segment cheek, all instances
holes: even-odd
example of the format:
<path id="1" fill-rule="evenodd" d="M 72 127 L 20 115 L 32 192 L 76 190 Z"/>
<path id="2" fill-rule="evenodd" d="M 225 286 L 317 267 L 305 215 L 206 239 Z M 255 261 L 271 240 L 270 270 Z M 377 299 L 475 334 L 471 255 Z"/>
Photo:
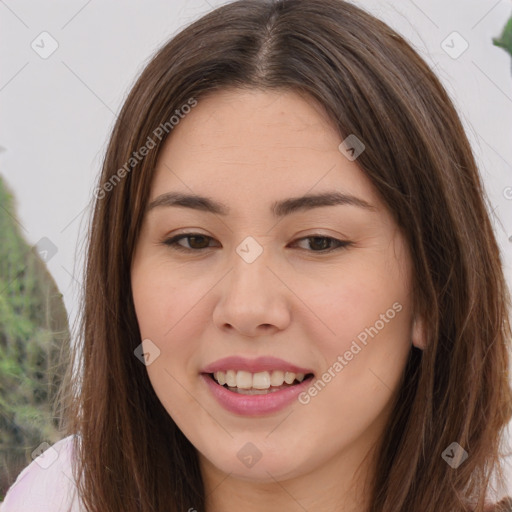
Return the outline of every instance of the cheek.
<path id="1" fill-rule="evenodd" d="M 204 294 L 204 281 L 180 277 L 179 269 L 170 269 L 155 261 L 149 259 L 145 262 L 135 266 L 131 275 L 133 299 L 138 322 L 142 337 L 154 338 L 165 344 L 167 338 L 172 339 L 172 333 L 177 329 L 190 325 L 185 317 L 198 303 L 202 294 Z"/>
<path id="2" fill-rule="evenodd" d="M 407 283 L 393 275 L 383 275 L 376 266 L 372 273 L 353 271 L 337 278 L 335 286 L 312 296 L 312 308 L 322 314 L 322 319 L 335 334 L 324 331 L 323 336 L 315 338 L 315 348 L 321 353 L 324 369 L 301 399 L 305 411 L 314 411 L 311 421 L 321 428 L 324 437 L 335 439 L 341 430 L 345 434 L 338 439 L 340 444 L 351 442 L 378 419 L 379 426 L 390 409 L 389 405 L 394 393 L 397 389 L 411 348 L 410 333 L 410 310 Z"/>
<path id="3" fill-rule="evenodd" d="M 150 340 L 157 347 L 158 355 L 146 368 L 152 386 L 161 403 L 180 428 L 187 425 L 191 420 L 190 416 L 196 405 L 192 396 L 183 385 L 196 377 L 194 363 L 194 357 L 198 350 L 198 343 L 193 340 L 199 340 L 198 329 L 201 325 L 200 318 L 202 314 L 199 299 L 204 293 L 204 286 L 194 285 L 194 281 L 179 279 L 179 272 L 166 270 L 156 262 L 147 261 L 142 264 L 134 266 L 132 273 L 132 291 L 137 319 L 142 340 Z"/>
<path id="4" fill-rule="evenodd" d="M 323 338 L 327 340 L 339 340 L 342 344 L 337 348 L 343 348 L 343 343 L 349 342 L 367 329 L 376 324 L 377 330 L 384 332 L 404 333 L 404 326 L 406 326 L 410 300 L 405 276 L 389 271 L 383 272 L 376 263 L 371 269 L 355 266 L 332 272 L 330 284 L 318 287 L 314 292 L 309 293 L 308 304 L 317 317 L 322 320 L 326 328 Z M 360 337 L 364 342 L 364 333 Z M 330 332 L 331 336 L 325 336 Z"/>
<path id="5" fill-rule="evenodd" d="M 310 296 L 311 309 L 316 311 L 329 330 L 324 329 L 323 335 L 315 337 L 316 348 L 321 352 L 325 370 L 319 377 L 326 385 L 324 394 L 322 382 L 318 386 L 324 396 L 316 402 L 318 407 L 329 407 L 329 403 L 338 403 L 340 410 L 351 411 L 350 418 L 358 417 L 370 419 L 372 414 L 384 407 L 399 383 L 411 345 L 411 308 L 408 277 L 397 263 L 391 265 L 389 259 L 375 257 L 364 261 L 359 260 L 341 270 L 332 273 L 332 286 L 325 287 Z"/>

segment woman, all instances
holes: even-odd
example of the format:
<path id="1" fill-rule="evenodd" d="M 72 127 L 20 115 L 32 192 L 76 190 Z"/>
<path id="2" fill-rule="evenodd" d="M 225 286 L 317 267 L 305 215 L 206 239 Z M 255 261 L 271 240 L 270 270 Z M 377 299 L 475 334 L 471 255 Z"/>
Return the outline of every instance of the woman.
<path id="1" fill-rule="evenodd" d="M 178 34 L 147 65 L 124 104 L 111 138 L 98 187 L 90 233 L 79 366 L 63 391 L 63 431 L 69 436 L 52 447 L 54 463 L 43 469 L 33 461 L 7 496 L 3 512 L 10 512 L 43 488 L 37 482 L 45 470 L 49 510 L 61 510 L 53 497 L 72 466 L 73 478 L 66 479 L 66 506 L 86 511 L 187 511 L 278 510 L 403 512 L 512 510 L 510 498 L 494 506 L 493 477 L 503 487 L 500 460 L 504 429 L 511 417 L 512 392 L 507 377 L 510 344 L 509 299 L 483 188 L 471 149 L 451 100 L 432 71 L 400 36 L 376 18 L 342 0 L 244 0 L 219 7 Z"/>

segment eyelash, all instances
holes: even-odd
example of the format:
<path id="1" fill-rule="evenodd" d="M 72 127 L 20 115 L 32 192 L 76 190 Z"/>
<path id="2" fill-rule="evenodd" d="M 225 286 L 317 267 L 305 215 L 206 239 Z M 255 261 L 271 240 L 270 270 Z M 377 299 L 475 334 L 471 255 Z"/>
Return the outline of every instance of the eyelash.
<path id="1" fill-rule="evenodd" d="M 195 249 L 184 247 L 177 243 L 182 239 L 197 237 L 213 240 L 213 238 L 199 233 L 183 233 L 167 239 L 162 242 L 165 245 L 170 247 L 174 250 L 188 253 L 193 252 L 201 252 L 211 247 Z M 331 240 L 339 246 L 330 249 L 317 251 L 308 251 L 311 252 L 325 254 L 342 249 L 346 249 L 347 247 L 352 245 L 352 242 L 335 239 L 336 238 L 315 234 L 295 240 L 294 242 L 313 239 L 322 239 Z"/>

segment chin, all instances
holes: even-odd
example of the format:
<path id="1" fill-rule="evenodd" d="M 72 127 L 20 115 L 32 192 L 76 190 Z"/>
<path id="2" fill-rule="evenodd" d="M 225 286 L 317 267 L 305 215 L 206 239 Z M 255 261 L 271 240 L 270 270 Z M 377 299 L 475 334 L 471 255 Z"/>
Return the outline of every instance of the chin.
<path id="1" fill-rule="evenodd" d="M 269 450 L 271 455 L 255 451 L 255 447 L 246 446 L 245 449 L 231 451 L 231 454 L 221 459 L 218 456 L 218 450 L 213 458 L 208 458 L 208 463 L 224 473 L 229 475 L 234 478 L 246 481 L 261 483 L 275 483 L 276 480 L 281 481 L 296 477 L 307 471 L 293 454 L 286 455 L 276 450 Z M 251 452 L 253 457 L 251 461 Z"/>

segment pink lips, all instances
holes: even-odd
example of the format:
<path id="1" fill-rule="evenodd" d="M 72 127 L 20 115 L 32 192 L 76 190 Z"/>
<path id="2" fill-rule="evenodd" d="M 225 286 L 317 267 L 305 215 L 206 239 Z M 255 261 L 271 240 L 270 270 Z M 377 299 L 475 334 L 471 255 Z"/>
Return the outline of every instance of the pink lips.
<path id="1" fill-rule="evenodd" d="M 213 373 L 218 371 L 237 370 L 235 371 L 241 370 L 255 373 L 265 371 L 279 370 L 306 374 L 314 372 L 312 370 L 296 366 L 281 359 L 273 357 L 267 356 L 260 357 L 252 360 L 236 356 L 226 357 L 210 364 L 203 368 L 202 373 Z"/>
<path id="2" fill-rule="evenodd" d="M 297 373 L 312 374 L 312 370 L 296 366 L 283 360 L 272 357 L 262 357 L 252 360 L 239 357 L 229 357 L 217 361 L 203 368 L 201 377 L 209 391 L 221 406 L 233 413 L 245 416 L 258 416 L 276 412 L 291 404 L 301 392 L 305 391 L 309 387 L 313 376 L 298 384 L 271 393 L 258 395 L 247 395 L 236 393 L 218 384 L 209 374 L 219 371 L 236 370 L 242 370 L 254 373 L 265 371 L 279 370 Z"/>

